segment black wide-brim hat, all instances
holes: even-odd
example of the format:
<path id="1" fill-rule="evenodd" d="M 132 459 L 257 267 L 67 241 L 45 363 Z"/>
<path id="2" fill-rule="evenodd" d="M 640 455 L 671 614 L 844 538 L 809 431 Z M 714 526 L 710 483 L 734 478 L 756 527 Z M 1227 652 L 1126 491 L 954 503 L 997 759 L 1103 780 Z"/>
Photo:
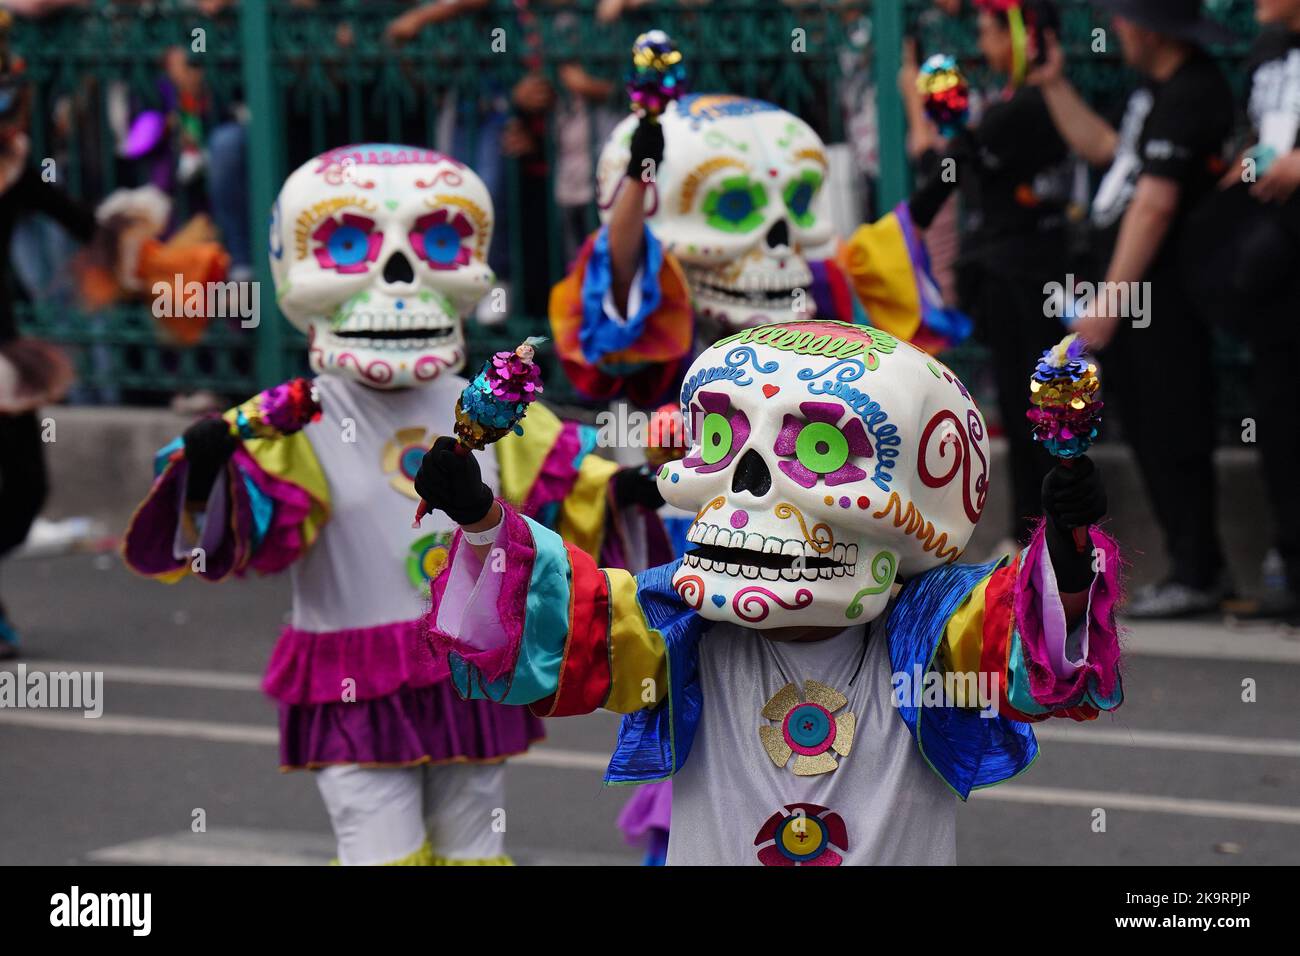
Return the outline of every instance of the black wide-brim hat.
<path id="1" fill-rule="evenodd" d="M 1223 44 L 1234 42 L 1237 38 L 1230 30 L 1204 15 L 1201 0 L 1092 0 L 1097 6 L 1155 32 L 1200 45 Z"/>

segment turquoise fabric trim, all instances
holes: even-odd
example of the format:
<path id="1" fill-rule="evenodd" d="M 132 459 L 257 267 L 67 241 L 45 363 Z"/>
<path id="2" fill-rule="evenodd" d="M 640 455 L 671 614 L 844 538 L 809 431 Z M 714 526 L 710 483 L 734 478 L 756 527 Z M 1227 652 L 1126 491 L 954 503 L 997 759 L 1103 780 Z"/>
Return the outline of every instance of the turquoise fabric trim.
<path id="1" fill-rule="evenodd" d="M 273 499 L 263 493 L 248 475 L 242 475 L 243 483 L 248 496 L 253 524 L 253 551 L 259 549 L 270 527 L 274 517 L 275 507 Z"/>
<path id="2" fill-rule="evenodd" d="M 543 506 L 538 512 L 536 516 L 536 521 L 547 528 L 554 529 L 558 527 L 559 510 L 562 503 L 561 501 L 552 501 Z"/>
<path id="3" fill-rule="evenodd" d="M 571 571 L 566 550 L 560 536 L 533 520 L 525 517 L 533 539 L 535 554 L 526 601 L 525 620 L 518 657 L 513 672 L 490 684 L 480 685 L 484 696 L 493 701 L 508 704 L 528 704 L 542 699 L 556 692 L 570 625 L 569 616 L 571 600 Z"/>
<path id="4" fill-rule="evenodd" d="M 244 411 L 241 407 L 236 413 L 236 425 L 240 439 L 247 441 L 256 437 Z"/>
<path id="5" fill-rule="evenodd" d="M 575 471 L 579 469 L 584 459 L 598 446 L 599 436 L 599 431 L 595 426 L 587 425 L 580 425 L 577 432 L 580 444 L 580 449 L 573 459 L 572 467 Z"/>
<path id="6" fill-rule="evenodd" d="M 1086 692 L 1076 700 L 1055 708 L 1044 707 L 1035 700 L 1030 689 L 1029 677 L 1018 627 L 1011 634 L 1007 678 L 1007 699 L 1012 707 L 1023 714 L 1034 716 L 1046 715 L 1081 705 L 1088 705 L 1107 711 L 1117 708 L 1123 701 L 1122 684 L 1117 673 L 1114 692 L 1111 698 L 1102 697 L 1099 693 L 1095 674 L 1090 675 Z"/>
<path id="7" fill-rule="evenodd" d="M 184 446 L 182 438 L 178 436 L 155 453 L 154 460 L 154 470 L 155 478 L 162 474 L 166 467 L 171 456 L 178 451 L 183 451 Z"/>

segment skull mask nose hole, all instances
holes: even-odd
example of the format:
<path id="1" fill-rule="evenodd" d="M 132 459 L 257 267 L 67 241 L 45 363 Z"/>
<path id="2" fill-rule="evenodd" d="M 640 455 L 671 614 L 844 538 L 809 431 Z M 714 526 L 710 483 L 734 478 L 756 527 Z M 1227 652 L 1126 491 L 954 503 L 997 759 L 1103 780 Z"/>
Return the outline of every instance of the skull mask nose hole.
<path id="1" fill-rule="evenodd" d="M 748 492 L 755 497 L 761 498 L 769 492 L 771 487 L 771 474 L 761 455 L 755 449 L 750 449 L 741 458 L 734 473 L 731 487 L 732 493 Z"/>
<path id="2" fill-rule="evenodd" d="M 766 245 L 770 248 L 775 248 L 785 246 L 789 246 L 789 232 L 788 227 L 784 219 L 780 219 L 770 228 L 766 236 Z"/>
<path id="3" fill-rule="evenodd" d="M 396 284 L 401 283 L 410 283 L 414 281 L 414 272 L 411 264 L 405 255 L 400 251 L 395 251 L 389 258 L 385 264 L 383 272 L 383 278 L 385 282 Z"/>

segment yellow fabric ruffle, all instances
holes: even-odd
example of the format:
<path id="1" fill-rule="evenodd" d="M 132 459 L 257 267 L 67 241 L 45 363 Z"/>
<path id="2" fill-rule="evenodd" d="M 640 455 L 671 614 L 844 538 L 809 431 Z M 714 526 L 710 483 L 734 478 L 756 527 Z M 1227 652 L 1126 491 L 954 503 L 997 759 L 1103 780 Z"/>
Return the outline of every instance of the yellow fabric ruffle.
<path id="1" fill-rule="evenodd" d="M 435 854 L 429 842 L 425 841 L 418 849 L 403 857 L 378 865 L 385 866 L 514 866 L 514 861 L 507 855 L 484 858 L 462 859 L 454 859 Z M 331 866 L 340 866 L 340 861 L 336 858 L 330 861 Z"/>
<path id="2" fill-rule="evenodd" d="M 841 246 L 837 258 L 855 293 L 866 310 L 872 325 L 904 341 L 911 341 L 921 325 L 921 305 L 915 272 L 906 240 L 896 214 L 891 212 L 875 222 L 859 226 Z"/>
<path id="3" fill-rule="evenodd" d="M 563 427 L 560 419 L 540 402 L 530 406 L 522 424 L 523 434 L 510 433 L 494 444 L 497 456 L 501 496 L 512 505 L 519 506 L 525 501 Z"/>
<path id="4" fill-rule="evenodd" d="M 978 675 L 980 671 L 987 588 L 991 580 L 991 575 L 981 581 L 949 619 L 939 649 L 941 663 L 945 672 L 961 675 L 967 674 Z M 979 706 L 979 702 L 966 700 L 966 685 L 959 681 L 954 684 L 956 705 L 962 707 Z"/>
<path id="5" fill-rule="evenodd" d="M 562 538 L 598 560 L 605 530 L 609 482 L 621 467 L 612 461 L 588 453 L 582 460 L 575 483 L 561 505 L 558 530 Z"/>
<path id="6" fill-rule="evenodd" d="M 245 450 L 262 469 L 276 478 L 296 485 L 306 491 L 312 500 L 312 506 L 302 526 L 304 548 L 310 547 L 329 518 L 331 507 L 331 494 L 323 470 L 305 433 L 298 432 L 274 438 L 245 440 L 243 444 Z M 225 414 L 227 421 L 233 421 L 238 409 L 233 409 Z"/>
<path id="7" fill-rule="evenodd" d="M 507 854 L 489 858 L 467 859 L 452 859 L 431 854 L 431 861 L 429 865 L 438 866 L 515 866 L 514 862 Z"/>
<path id="8" fill-rule="evenodd" d="M 649 626 L 638 601 L 636 579 L 624 569 L 603 569 L 609 583 L 610 625 L 609 643 L 611 686 L 604 709 L 619 713 L 630 713 L 653 706 L 668 692 L 666 647 L 661 634 Z M 653 680 L 653 699 L 646 699 L 644 681 Z"/>

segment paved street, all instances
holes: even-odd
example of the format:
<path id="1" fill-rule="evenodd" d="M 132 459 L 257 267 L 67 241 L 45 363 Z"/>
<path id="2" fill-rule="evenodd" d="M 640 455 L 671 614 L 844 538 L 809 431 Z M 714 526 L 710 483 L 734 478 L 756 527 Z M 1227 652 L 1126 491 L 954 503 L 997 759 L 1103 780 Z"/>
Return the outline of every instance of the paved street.
<path id="1" fill-rule="evenodd" d="M 6 562 L 4 597 L 25 635 L 29 669 L 94 669 L 105 674 L 105 708 L 99 720 L 68 711 L 0 709 L 0 863 L 323 863 L 333 855 L 328 822 L 308 773 L 278 773 L 274 709 L 258 690 L 258 678 L 288 606 L 287 579 L 264 579 L 214 587 L 190 581 L 169 588 L 133 577 L 114 555 L 78 555 Z M 1296 864 L 1300 856 L 1300 635 L 1267 629 L 1240 630 L 1208 623 L 1135 626 L 1128 637 L 1127 703 L 1117 716 L 1084 727 L 1057 721 L 1040 733 L 1044 754 L 1020 780 L 977 795 L 959 813 L 959 860 L 964 863 L 1153 864 Z M 634 864 L 640 855 L 622 844 L 613 822 L 628 793 L 602 787 L 600 774 L 617 728 L 615 716 L 550 721 L 548 743 L 509 765 L 508 847 L 521 864 Z M 1106 810 L 1106 833 L 1091 830 L 1095 807 Z M 1255 681 L 1256 702 L 1242 702 L 1244 679 Z M 197 808 L 206 816 L 206 833 L 190 832 Z"/>

